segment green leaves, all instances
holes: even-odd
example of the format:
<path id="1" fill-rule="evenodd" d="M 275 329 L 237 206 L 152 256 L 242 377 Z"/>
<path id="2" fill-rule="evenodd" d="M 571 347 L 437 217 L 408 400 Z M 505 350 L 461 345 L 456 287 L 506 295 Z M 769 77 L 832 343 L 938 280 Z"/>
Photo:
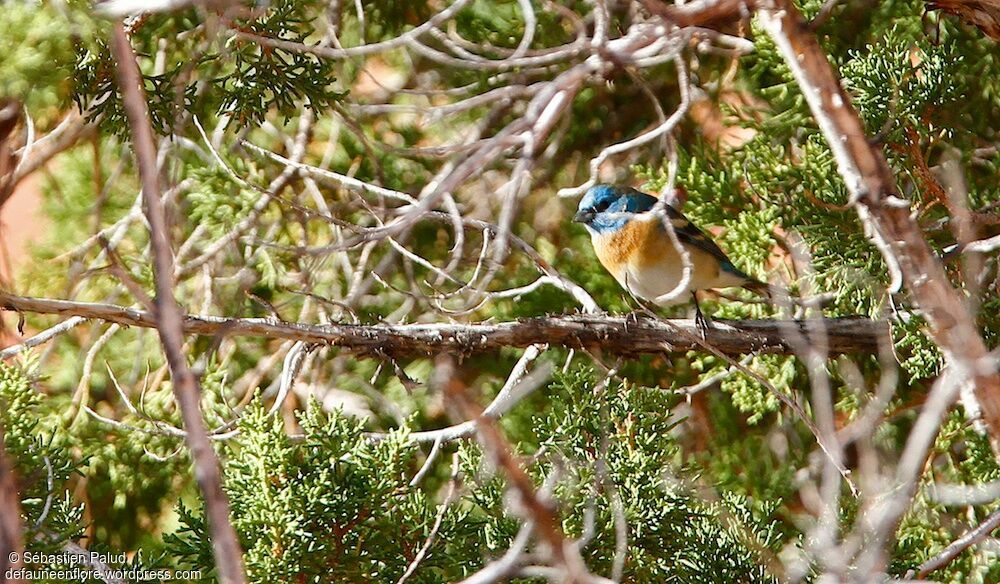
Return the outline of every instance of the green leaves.
<path id="1" fill-rule="evenodd" d="M 418 448 L 408 440 L 405 429 L 376 442 L 362 436 L 363 423 L 335 411 L 325 415 L 316 401 L 297 418 L 303 435 L 294 441 L 284 431 L 281 417 L 269 417 L 263 406 L 251 405 L 240 422 L 240 435 L 232 442 L 226 469 L 226 489 L 231 501 L 232 518 L 246 551 L 245 564 L 252 581 L 298 582 L 302 579 L 349 582 L 374 579 L 395 581 L 403 572 L 427 536 L 439 510 L 431 494 L 408 485 L 417 464 Z M 465 522 L 466 511 L 458 504 L 447 511 L 438 536 L 441 543 L 432 548 L 414 582 L 442 582 L 441 572 L 455 575 L 475 557 L 475 546 L 450 544 L 454 538 L 466 543 L 475 531 L 475 522 Z M 205 528 L 199 516 L 182 513 L 185 529 L 169 539 L 170 549 L 188 565 L 209 569 L 212 563 Z"/>
<path id="2" fill-rule="evenodd" d="M 563 528 L 570 537 L 580 537 L 595 510 L 595 532 L 584 552 L 593 570 L 608 572 L 615 555 L 615 506 L 620 506 L 629 523 L 629 554 L 625 577 L 638 581 L 692 581 L 699 576 L 719 581 L 771 582 L 753 550 L 778 546 L 782 541 L 770 519 L 775 504 L 759 504 L 733 494 L 716 503 L 704 503 L 672 473 L 680 457 L 674 433 L 681 419 L 673 413 L 680 399 L 671 392 L 628 385 L 598 386 L 591 370 L 575 368 L 558 376 L 546 393 L 550 405 L 538 414 L 527 413 L 546 456 L 526 466 L 538 485 L 554 472 L 559 477 L 553 488 L 563 514 Z M 318 579 L 326 581 L 395 580 L 425 540 L 437 515 L 442 473 L 430 473 L 426 489 L 408 485 L 420 462 L 405 428 L 376 443 L 362 434 L 364 423 L 335 412 L 325 414 L 314 401 L 298 418 L 302 436 L 293 440 L 283 430 L 284 421 L 253 404 L 241 419 L 239 436 L 227 444 L 226 482 L 234 523 L 243 540 L 250 578 L 282 582 Z M 414 582 L 450 582 L 477 570 L 485 561 L 481 551 L 505 552 L 520 523 L 506 508 L 503 474 L 487 474 L 480 448 L 470 443 L 458 446 L 462 498 L 446 509 L 436 541 L 414 575 Z M 179 512 L 183 528 L 168 538 L 168 554 L 181 559 L 183 565 L 208 570 L 212 566 L 206 530 L 201 516 L 182 507 Z M 434 466 L 442 472 L 449 467 L 451 457 L 443 454 Z"/>
<path id="3" fill-rule="evenodd" d="M 234 180 L 227 170 L 217 166 L 206 168 L 193 168 L 187 174 L 195 182 L 187 197 L 191 206 L 190 217 L 195 224 L 204 225 L 216 239 L 221 236 L 250 214 L 256 201 L 264 194 Z M 237 158 L 233 161 L 235 173 L 249 181 L 254 181 L 257 173 L 253 164 Z"/>
<path id="4" fill-rule="evenodd" d="M 151 121 L 155 130 L 164 135 L 173 132 L 175 121 L 184 113 L 192 113 L 207 121 L 221 115 L 231 116 L 240 128 L 254 127 L 276 115 L 282 118 L 293 117 L 304 104 L 321 111 L 332 108 L 347 92 L 336 86 L 335 62 L 303 52 L 270 47 L 251 39 L 230 35 L 216 36 L 217 27 L 203 21 L 200 12 L 190 10 L 171 14 L 152 15 L 132 29 L 131 39 L 139 56 Z M 106 43 L 98 37 L 94 42 L 78 45 L 74 77 L 74 98 L 82 110 L 89 108 L 91 119 L 101 117 L 103 129 L 119 135 L 125 135 L 127 126 L 114 72 L 115 67 Z M 235 21 L 234 26 L 241 31 L 266 38 L 308 44 L 315 43 L 313 22 L 323 9 L 316 4 L 305 0 L 280 0 L 272 3 L 261 13 Z"/>
<path id="5" fill-rule="evenodd" d="M 441 109 L 489 88 L 520 85 L 528 92 L 586 58 L 576 54 L 538 69 L 448 68 L 405 48 L 337 60 L 269 46 L 248 35 L 309 45 L 354 46 L 389 39 L 424 22 L 450 2 L 340 3 L 282 0 L 225 16 L 200 7 L 130 22 L 154 126 L 162 136 L 164 185 L 191 185 L 168 195 L 177 212 L 170 235 L 180 264 L 204 258 L 195 274 L 181 272 L 174 294 L 190 312 L 322 322 L 442 322 L 448 319 L 495 322 L 577 309 L 566 292 L 544 284 L 515 298 L 476 294 L 531 285 L 540 269 L 518 249 L 497 265 L 483 231 L 423 219 L 396 234 L 408 257 L 381 241 L 344 251 L 340 247 L 407 213 L 399 201 L 370 192 L 359 196 L 302 172 L 263 206 L 260 191 L 213 164 L 190 120 L 203 120 L 234 174 L 264 188 L 284 167 L 239 148 L 242 138 L 287 157 L 299 130 L 298 109 L 308 103 L 316 117 L 305 137 L 304 162 L 385 187 L 419 194 L 451 156 L 461 157 L 525 110 L 516 99 L 485 100 L 452 117 Z M 411 582 L 459 581 L 507 549 L 521 524 L 504 483 L 474 441 L 446 444 L 419 486 L 409 486 L 429 451 L 408 442 L 406 433 L 452 423 L 427 357 L 358 359 L 329 346 L 315 349 L 296 387 L 348 395 L 372 416 L 364 421 L 311 404 L 299 416 L 267 414 L 281 363 L 277 341 L 228 336 L 190 340 L 190 356 L 200 372 L 208 426 L 217 427 L 242 414 L 239 436 L 215 444 L 225 461 L 226 487 L 252 579 L 260 581 L 396 581 L 424 544 L 440 511 L 442 527 Z M 566 364 L 548 387 L 531 395 L 499 422 L 536 485 L 551 487 L 566 534 L 589 537 L 583 550 L 590 567 L 606 576 L 614 566 L 620 516 L 629 523 L 625 581 L 768 582 L 772 554 L 801 545 L 810 518 L 797 491 L 817 451 L 815 437 L 756 379 L 736 373 L 690 397 L 659 388 L 685 388 L 729 367 L 706 353 L 643 356 L 614 364 L 620 374 L 608 384 L 580 363 L 602 358 L 551 346 L 546 357 Z M 756 52 L 737 61 L 685 46 L 694 100 L 709 99 L 714 122 L 742 124 L 740 147 L 716 148 L 705 120 L 693 114 L 678 126 L 679 184 L 688 191 L 685 213 L 714 236 L 741 270 L 825 295 L 824 315 L 885 315 L 887 270 L 850 203 L 834 159 L 784 62 L 767 36 L 750 29 Z M 90 404 L 100 413 L 139 430 L 80 418 L 70 442 L 55 424 L 77 384 L 82 357 L 102 328 L 85 325 L 63 336 L 45 361 L 45 384 L 19 368 L 0 369 L 0 414 L 25 483 L 26 514 L 62 538 L 83 525 L 77 501 L 86 500 L 93 545 L 160 553 L 165 562 L 210 571 L 213 558 L 186 451 L 145 417 L 180 424 L 154 331 L 121 330 L 95 359 Z M 933 203 L 916 163 L 940 164 L 945 152 L 962 151 L 971 210 L 990 210 L 999 197 L 995 148 L 1000 77 L 995 47 L 944 20 L 934 37 L 920 1 L 889 0 L 867 7 L 843 2 L 819 35 L 872 133 L 878 136 L 921 223 L 937 248 L 954 240 L 941 205 Z M 14 57 L 0 64 L 0 88 L 44 117 L 71 94 L 102 124 L 96 138 L 52 162 L 46 204 L 52 234 L 21 281 L 35 294 L 130 304 L 98 243 L 67 254 L 98 229 L 115 236 L 118 255 L 139 285 L 149 289 L 148 230 L 139 217 L 119 224 L 136 200 L 138 186 L 111 59 L 88 9 L 67 20 L 55 9 L 17 4 L 0 27 L 0 47 Z M 677 79 L 669 62 L 646 70 L 626 61 L 587 82 L 538 154 L 529 192 L 515 201 L 511 233 L 534 247 L 547 264 L 583 287 L 607 310 L 626 313 L 635 304 L 596 260 L 586 231 L 568 222 L 572 204 L 554 197 L 557 188 L 584 181 L 591 155 L 659 124 L 652 100 L 669 112 L 676 105 Z M 888 460 L 897 455 L 928 385 L 944 363 L 905 292 L 895 297 L 894 352 L 907 374 L 873 443 Z M 520 43 L 524 28 L 518 0 L 474 1 L 421 40 L 431 49 L 501 59 Z M 975 485 L 999 476 L 984 438 L 956 415 L 942 428 L 927 479 Z M 902 525 L 892 560 L 897 574 L 928 556 L 988 507 L 955 510 L 924 499 Z M 508 166 L 490 163 L 450 193 L 463 217 L 498 222 Z M 561 13 L 534 2 L 538 24 L 529 55 L 574 41 L 592 2 L 561 3 Z M 870 356 L 858 358 L 859 388 L 833 376 L 838 429 L 869 405 L 883 365 Z M 808 401 L 808 379 L 796 358 L 764 354 L 748 363 L 779 391 Z M 658 142 L 608 160 L 601 175 L 628 181 L 623 162 L 633 160 L 653 191 L 668 180 Z M 463 359 L 470 386 L 493 396 L 521 351 Z M 990 344 L 1000 341 L 1000 306 L 992 270 L 983 283 L 980 323 Z M 773 316 L 771 305 L 708 299 L 705 311 L 719 319 Z M 956 581 L 993 576 L 969 556 L 945 575 Z M 460 495 L 442 512 L 452 454 L 459 457 Z M 607 31 L 616 37 L 634 16 L 612 2 Z M 249 218 L 255 222 L 211 258 L 204 254 Z M 125 406 L 106 373 L 105 364 L 118 373 L 135 410 Z M 790 253 L 804 242 L 813 271 L 797 271 Z M 403 427 L 377 443 L 364 433 Z M 823 1 L 806 0 L 805 13 L 816 14 Z M 843 522 L 857 512 L 845 495 Z M 77 466 L 85 476 L 80 483 L 65 481 Z M 44 316 L 28 322 L 37 330 L 53 322 Z M 427 266 L 447 267 L 456 284 Z M 348 89 L 358 104 L 341 104 Z M 49 463 L 55 496 L 46 488 Z M 946 266 L 959 283 L 958 263 Z"/>
<path id="6" fill-rule="evenodd" d="M 298 51 L 292 51 L 260 44 L 252 40 L 234 37 L 219 52 L 206 55 L 200 64 L 207 69 L 221 69 L 221 74 L 212 79 L 220 90 L 218 112 L 233 115 L 241 127 L 258 124 L 272 111 L 286 117 L 294 115 L 303 102 L 318 111 L 332 107 L 346 93 L 333 88 L 336 78 L 334 72 L 335 61 Z M 311 21 L 316 15 L 316 6 L 302 0 L 279 0 L 270 4 L 263 17 L 246 19 L 237 25 L 249 33 L 269 38 L 309 44 L 314 41 Z"/>
<path id="7" fill-rule="evenodd" d="M 57 424 L 57 419 L 43 402 L 43 396 L 32 386 L 35 377 L 30 360 L 26 368 L 0 363 L 0 427 L 2 427 L 5 452 L 18 480 L 27 549 L 41 551 L 56 551 L 63 542 L 78 537 L 83 529 L 83 507 L 70 498 L 66 487 L 72 475 L 78 473 L 78 465 L 71 455 L 67 438 Z"/>
<path id="8" fill-rule="evenodd" d="M 897 340 L 895 346 L 901 359 L 900 365 L 909 375 L 909 382 L 934 377 L 941 371 L 944 365 L 944 357 L 941 352 L 929 337 L 923 330 L 927 323 L 922 317 L 914 317 L 894 327 L 894 336 Z"/>
<path id="9" fill-rule="evenodd" d="M 966 91 L 961 83 L 954 83 L 952 72 L 961 68 L 962 57 L 943 45 L 932 45 L 927 42 L 914 42 L 894 26 L 878 43 L 867 45 L 864 50 L 851 52 L 848 60 L 841 69 L 845 88 L 851 92 L 853 104 L 857 107 L 870 134 L 882 134 L 890 141 L 899 141 L 906 126 L 919 130 L 922 135 L 935 135 L 942 130 L 928 123 L 927 114 L 930 109 L 946 108 Z"/>
<path id="10" fill-rule="evenodd" d="M 0 54 L 4 55 L 0 63 L 0 98 L 22 101 L 33 115 L 54 116 L 53 107 L 63 104 L 68 92 L 67 79 L 71 70 L 72 56 L 71 33 L 76 27 L 54 7 L 18 2 L 4 7 L 4 14 L 0 22 Z"/>
<path id="11" fill-rule="evenodd" d="M 614 382 L 604 388 L 589 369 L 576 369 L 558 376 L 547 392 L 554 402 L 535 419 L 547 462 L 535 472 L 540 478 L 555 472 L 562 476 L 555 489 L 558 499 L 571 510 L 564 519 L 564 527 L 571 536 L 582 536 L 586 515 L 595 513 L 596 532 L 585 554 L 590 566 L 606 574 L 614 558 L 615 508 L 619 506 L 629 525 L 629 554 L 625 571 L 625 580 L 694 582 L 698 577 L 720 582 L 773 582 L 753 550 L 781 545 L 768 518 L 775 509 L 756 507 L 748 500 L 733 495 L 718 503 L 705 503 L 685 484 L 688 469 L 683 466 L 677 437 L 680 433 L 679 396 L 669 391 Z"/>
<path id="12" fill-rule="evenodd" d="M 779 398 L 758 380 L 742 373 L 737 373 L 722 382 L 722 390 L 731 394 L 734 405 L 741 411 L 749 414 L 748 423 L 754 424 L 760 421 L 766 414 L 778 411 L 780 404 Z M 782 392 L 791 392 L 796 378 L 796 359 L 777 355 L 762 355 L 754 358 L 749 365 L 750 369 L 756 371 L 776 389 Z"/>

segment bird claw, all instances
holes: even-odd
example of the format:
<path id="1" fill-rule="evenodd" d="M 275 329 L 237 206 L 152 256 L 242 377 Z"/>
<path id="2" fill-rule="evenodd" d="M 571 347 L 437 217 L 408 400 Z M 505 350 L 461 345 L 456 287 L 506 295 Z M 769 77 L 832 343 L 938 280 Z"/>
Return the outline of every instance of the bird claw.
<path id="1" fill-rule="evenodd" d="M 708 330 L 711 326 L 710 322 L 703 314 L 700 310 L 696 310 L 695 323 L 699 333 L 703 341 L 707 341 L 707 334 Z"/>
<path id="2" fill-rule="evenodd" d="M 700 309 L 700 306 L 697 300 L 697 295 L 693 293 L 692 295 L 694 300 L 695 310 L 695 323 L 699 333 L 703 341 L 707 341 L 707 332 L 711 327 L 711 323 Z"/>

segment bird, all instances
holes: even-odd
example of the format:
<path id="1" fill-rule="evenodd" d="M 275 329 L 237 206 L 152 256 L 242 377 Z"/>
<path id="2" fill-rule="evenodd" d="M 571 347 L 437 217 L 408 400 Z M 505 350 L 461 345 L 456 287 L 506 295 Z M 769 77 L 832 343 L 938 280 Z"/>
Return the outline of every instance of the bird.
<path id="1" fill-rule="evenodd" d="M 584 225 L 591 237 L 593 247 L 600 262 L 622 287 L 634 297 L 661 306 L 683 303 L 693 299 L 696 311 L 696 321 L 703 338 L 709 325 L 698 304 L 697 291 L 733 287 L 741 287 L 766 295 L 769 286 L 738 269 L 721 249 L 678 210 L 667 204 L 657 205 L 658 198 L 630 187 L 599 183 L 588 189 L 581 200 L 573 220 Z M 687 261 L 668 231 L 668 224 L 672 228 L 680 248 L 686 252 Z M 690 263 L 690 274 L 685 278 L 686 261 Z"/>

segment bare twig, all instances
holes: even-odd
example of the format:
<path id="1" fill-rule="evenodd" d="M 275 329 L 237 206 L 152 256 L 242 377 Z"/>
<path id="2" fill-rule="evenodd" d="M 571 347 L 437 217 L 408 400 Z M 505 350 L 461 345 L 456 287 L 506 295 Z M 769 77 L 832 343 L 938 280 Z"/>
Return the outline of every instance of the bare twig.
<path id="1" fill-rule="evenodd" d="M 869 545 L 864 556 L 858 560 L 858 564 L 863 573 L 872 573 L 885 563 L 886 549 L 884 544 L 896 529 L 902 516 L 911 505 L 931 447 L 939 432 L 942 421 L 959 393 L 961 386 L 965 381 L 960 373 L 948 369 L 937 379 L 908 437 L 888 494 L 874 500 L 871 509 L 862 514 L 865 531 L 871 533 L 866 540 L 883 545 Z"/>
<path id="2" fill-rule="evenodd" d="M 553 368 L 551 364 L 547 364 L 530 374 L 525 375 L 527 365 L 537 359 L 543 348 L 532 344 L 522 355 L 512 370 L 506 382 L 491 402 L 480 415 L 492 419 L 498 419 L 509 411 L 519 402 L 545 383 L 551 375 Z M 476 431 L 477 420 L 469 420 L 464 422 L 438 430 L 410 433 L 409 439 L 419 442 L 433 442 L 434 446 L 431 455 L 427 456 L 429 461 L 442 442 L 454 440 L 474 435 Z M 370 433 L 368 438 L 377 439 L 385 438 L 386 434 Z M 419 481 L 416 476 L 413 481 Z M 424 469 L 418 475 L 422 474 Z"/>
<path id="3" fill-rule="evenodd" d="M 1000 527 L 1000 510 L 996 510 L 987 517 L 984 521 L 950 544 L 942 551 L 919 566 L 916 572 L 907 574 L 908 578 L 916 577 L 921 579 L 933 572 L 946 566 L 965 550 L 987 538 L 992 532 Z"/>
<path id="4" fill-rule="evenodd" d="M 520 516 L 534 524 L 536 533 L 550 561 L 550 565 L 558 571 L 558 580 L 567 583 L 589 581 L 589 575 L 576 547 L 565 536 L 561 528 L 561 523 L 552 501 L 538 493 L 531 478 L 523 468 L 497 426 L 495 421 L 482 415 L 477 405 L 468 397 L 466 387 L 454 372 L 454 358 L 439 356 L 437 360 L 438 371 L 445 394 L 464 417 L 476 419 L 479 435 L 485 449 L 497 468 L 506 475 L 509 488 L 517 497 Z"/>
<path id="5" fill-rule="evenodd" d="M 237 30 L 233 32 L 241 38 L 252 40 L 266 46 L 286 49 L 284 50 L 309 52 L 325 58 L 334 59 L 339 59 L 369 55 L 405 46 L 423 34 L 452 18 L 463 8 L 468 4 L 470 0 L 457 0 L 449 6 L 421 24 L 400 35 L 386 41 L 347 48 L 336 48 L 309 46 L 294 42 L 268 38 Z M 358 14 L 363 20 L 363 15 Z"/>
<path id="6" fill-rule="evenodd" d="M 35 142 L 18 153 L 20 157 L 17 167 L 10 176 L 5 188 L 11 190 L 25 178 L 45 165 L 57 155 L 77 144 L 82 140 L 96 133 L 98 119 L 86 120 L 88 112 L 79 113 L 74 107 L 66 116 L 53 130 Z"/>
<path id="7" fill-rule="evenodd" d="M 31 337 L 18 344 L 9 346 L 0 351 L 0 359 L 7 359 L 23 352 L 31 348 L 38 346 L 47 342 L 53 338 L 74 328 L 87 320 L 82 317 L 72 317 Z"/>
<path id="8" fill-rule="evenodd" d="M 668 4 L 658 0 L 642 0 L 643 4 L 652 12 L 675 24 L 680 27 L 704 27 L 711 28 L 741 20 L 749 17 L 753 8 L 758 4 L 755 0 L 696 0 L 678 5 Z"/>
<path id="9" fill-rule="evenodd" d="M 518 570 L 525 555 L 524 548 L 528 543 L 534 531 L 534 523 L 529 520 L 522 525 L 507 551 L 498 559 L 489 563 L 482 569 L 463 580 L 458 584 L 490 584 L 507 579 L 512 574 Z"/>
<path id="10" fill-rule="evenodd" d="M 434 541 L 441 526 L 444 517 L 455 495 L 459 480 L 459 456 L 457 452 L 453 456 L 452 471 L 447 494 L 439 507 L 438 514 L 425 542 L 422 546 L 409 565 L 404 573 L 397 582 L 397 584 L 403 584 L 415 571 L 426 555 Z"/>
<path id="11" fill-rule="evenodd" d="M 590 163 L 590 174 L 589 179 L 578 187 L 559 190 L 559 196 L 577 196 L 581 194 L 597 182 L 601 165 L 611 157 L 644 145 L 662 136 L 668 135 L 686 115 L 690 107 L 690 91 L 688 73 L 682 57 L 678 55 L 674 58 L 680 90 L 680 103 L 671 116 L 649 131 L 630 139 L 604 148 Z"/>

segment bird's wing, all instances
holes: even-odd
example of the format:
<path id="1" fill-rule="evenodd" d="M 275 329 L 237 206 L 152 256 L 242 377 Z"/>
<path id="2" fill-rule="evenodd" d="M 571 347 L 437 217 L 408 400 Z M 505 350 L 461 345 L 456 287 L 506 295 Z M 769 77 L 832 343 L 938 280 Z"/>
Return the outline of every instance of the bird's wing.
<path id="1" fill-rule="evenodd" d="M 664 206 L 666 215 L 680 242 L 707 253 L 719 262 L 720 268 L 724 271 L 752 282 L 757 281 L 738 269 L 712 239 L 699 229 L 678 210 L 668 204 Z M 658 203 L 658 198 L 631 188 L 628 207 L 630 211 L 636 212 L 644 215 L 648 214 L 648 219 L 660 221 L 660 226 L 665 232 L 667 228 L 662 219 L 647 213 Z"/>
<path id="2" fill-rule="evenodd" d="M 712 256 L 719 262 L 721 269 L 732 274 L 750 280 L 754 279 L 738 269 L 712 239 L 699 229 L 677 210 L 667 204 L 665 211 L 668 219 L 679 241 Z M 667 230 L 666 224 L 661 224 L 662 229 Z"/>
<path id="3" fill-rule="evenodd" d="M 680 241 L 691 245 L 696 248 L 708 253 L 721 261 L 728 259 L 724 252 L 703 232 L 678 211 L 668 205 L 665 209 L 666 214 L 673 229 Z M 661 222 L 663 230 L 667 229 L 665 222 Z"/>

